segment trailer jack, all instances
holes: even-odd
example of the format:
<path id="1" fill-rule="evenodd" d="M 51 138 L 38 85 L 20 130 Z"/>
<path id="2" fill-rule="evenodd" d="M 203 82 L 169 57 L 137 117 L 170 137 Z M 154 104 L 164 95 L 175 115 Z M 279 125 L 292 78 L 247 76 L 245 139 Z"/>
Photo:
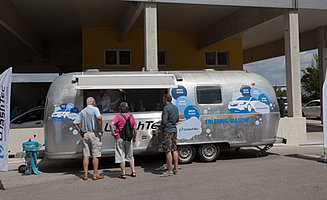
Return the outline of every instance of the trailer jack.
<path id="1" fill-rule="evenodd" d="M 268 155 L 267 152 L 272 146 L 273 148 L 273 144 L 268 144 L 266 145 L 262 148 L 261 148 L 258 146 L 255 147 L 258 148 L 260 150 L 257 154 L 257 157 L 267 156 Z"/>

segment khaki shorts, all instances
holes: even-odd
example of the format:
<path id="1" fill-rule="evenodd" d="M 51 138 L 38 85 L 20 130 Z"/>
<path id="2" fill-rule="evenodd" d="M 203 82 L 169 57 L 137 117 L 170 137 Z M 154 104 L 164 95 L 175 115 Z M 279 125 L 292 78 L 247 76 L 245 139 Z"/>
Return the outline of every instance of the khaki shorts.
<path id="1" fill-rule="evenodd" d="M 88 132 L 84 134 L 83 141 L 83 153 L 84 157 L 101 157 L 102 144 L 100 135 L 92 132 Z"/>
<path id="2" fill-rule="evenodd" d="M 177 151 L 177 133 L 173 133 L 163 132 L 162 151 L 163 150 L 165 152 L 172 152 Z"/>

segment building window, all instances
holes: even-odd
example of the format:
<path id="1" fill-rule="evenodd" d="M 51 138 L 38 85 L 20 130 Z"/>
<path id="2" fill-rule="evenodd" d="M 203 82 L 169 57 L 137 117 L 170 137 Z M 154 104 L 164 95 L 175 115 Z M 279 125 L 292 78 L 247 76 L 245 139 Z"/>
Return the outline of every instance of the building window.
<path id="1" fill-rule="evenodd" d="M 227 67 L 229 64 L 228 59 L 229 61 L 228 52 L 229 51 L 207 51 L 206 54 L 206 65 L 209 66 L 218 66 Z"/>
<path id="2" fill-rule="evenodd" d="M 166 50 L 159 50 L 158 53 L 158 66 L 166 66 Z"/>
<path id="3" fill-rule="evenodd" d="M 111 50 L 105 50 L 105 66 L 130 66 L 131 64 L 131 51 L 129 50 L 115 50 L 109 49 Z"/>
<path id="4" fill-rule="evenodd" d="M 196 89 L 197 96 L 197 100 L 198 104 L 218 104 L 222 102 L 221 90 L 220 86 L 197 86 Z"/>

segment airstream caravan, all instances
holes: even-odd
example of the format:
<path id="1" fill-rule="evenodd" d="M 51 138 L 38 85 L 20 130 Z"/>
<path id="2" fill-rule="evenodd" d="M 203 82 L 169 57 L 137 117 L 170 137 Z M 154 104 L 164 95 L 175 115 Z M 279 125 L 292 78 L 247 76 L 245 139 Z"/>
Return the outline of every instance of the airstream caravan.
<path id="1" fill-rule="evenodd" d="M 47 95 L 44 121 L 45 127 L 45 144 L 47 157 L 53 159 L 65 159 L 82 157 L 82 145 L 80 136 L 73 126 L 72 122 L 86 105 L 85 101 L 88 96 L 96 96 L 99 90 L 105 90 L 110 97 L 110 112 L 102 113 L 104 134 L 102 138 L 102 156 L 113 156 L 115 140 L 110 133 L 110 128 L 109 124 L 118 113 L 119 102 L 125 101 L 129 103 L 131 111 L 136 121 L 138 133 L 134 149 L 134 154 L 147 153 L 154 153 L 159 151 L 161 146 L 161 134 L 157 127 L 160 123 L 162 110 L 162 96 L 166 93 L 170 93 L 173 98 L 173 102 L 179 110 L 180 120 L 177 126 L 179 162 L 184 163 L 191 162 L 197 154 L 203 161 L 211 161 L 216 159 L 222 147 L 238 148 L 243 147 L 258 147 L 264 151 L 270 148 L 276 141 L 276 136 L 279 120 L 279 112 L 278 105 L 274 91 L 269 82 L 259 75 L 243 71 L 225 71 L 205 70 L 201 71 L 180 71 L 112 72 L 91 71 L 65 74 L 57 78 L 52 84 Z"/>

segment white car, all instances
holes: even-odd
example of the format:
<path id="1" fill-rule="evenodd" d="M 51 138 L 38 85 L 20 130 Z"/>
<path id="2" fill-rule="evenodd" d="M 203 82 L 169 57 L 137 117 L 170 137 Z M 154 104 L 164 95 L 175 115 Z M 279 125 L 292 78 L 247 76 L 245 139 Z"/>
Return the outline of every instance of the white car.
<path id="1" fill-rule="evenodd" d="M 309 102 L 302 107 L 302 112 L 304 117 L 309 118 L 320 118 L 321 116 L 321 111 L 320 100 L 313 100 Z"/>
<path id="2" fill-rule="evenodd" d="M 247 98 L 242 97 L 237 100 L 233 101 L 228 104 L 228 109 L 233 113 L 249 113 L 254 111 L 254 104 L 260 101 L 254 100 L 256 101 L 251 100 L 254 98 L 250 97 L 249 99 Z"/>
<path id="3" fill-rule="evenodd" d="M 10 121 L 10 129 L 23 128 L 32 128 L 43 127 L 43 122 L 44 108 L 34 108 L 16 117 Z"/>

